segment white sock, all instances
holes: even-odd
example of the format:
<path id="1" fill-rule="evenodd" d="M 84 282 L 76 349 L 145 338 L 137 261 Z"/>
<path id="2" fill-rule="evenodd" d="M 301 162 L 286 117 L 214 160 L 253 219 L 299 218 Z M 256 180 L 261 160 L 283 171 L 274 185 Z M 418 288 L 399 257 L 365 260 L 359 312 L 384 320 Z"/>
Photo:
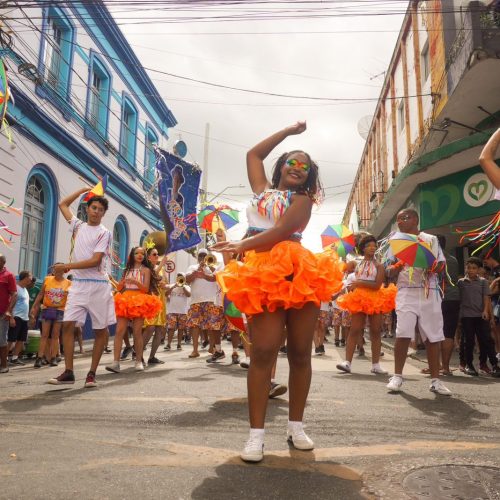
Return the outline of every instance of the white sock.
<path id="1" fill-rule="evenodd" d="M 402 374 L 396 374 L 395 372 L 394 377 L 400 378 L 399 379 L 403 380 L 403 378 Z"/>
<path id="2" fill-rule="evenodd" d="M 303 427 L 303 422 L 301 421 L 288 421 L 288 430 L 291 431 L 301 430 Z"/>
<path id="3" fill-rule="evenodd" d="M 433 384 L 439 381 L 439 378 L 432 378 L 431 380 L 431 384 Z"/>
<path id="4" fill-rule="evenodd" d="M 17 360 L 18 358 L 18 356 L 14 355 L 13 355 L 11 359 L 13 361 Z"/>
<path id="5" fill-rule="evenodd" d="M 350 362 L 346 360 L 345 362 L 348 367 L 351 367 L 351 362 Z"/>
<path id="6" fill-rule="evenodd" d="M 221 344 L 219 344 L 217 345 L 216 343 L 215 348 L 217 352 L 221 352 L 222 348 L 221 350 Z"/>
<path id="7" fill-rule="evenodd" d="M 271 380 L 271 384 L 276 383 L 276 381 L 273 377 Z"/>
<path id="8" fill-rule="evenodd" d="M 261 429 L 251 428 L 250 431 L 250 438 L 254 438 L 258 439 L 262 441 L 264 440 L 265 429 Z"/>
<path id="9" fill-rule="evenodd" d="M 372 363 L 372 368 L 381 368 L 380 365 L 380 363 Z"/>

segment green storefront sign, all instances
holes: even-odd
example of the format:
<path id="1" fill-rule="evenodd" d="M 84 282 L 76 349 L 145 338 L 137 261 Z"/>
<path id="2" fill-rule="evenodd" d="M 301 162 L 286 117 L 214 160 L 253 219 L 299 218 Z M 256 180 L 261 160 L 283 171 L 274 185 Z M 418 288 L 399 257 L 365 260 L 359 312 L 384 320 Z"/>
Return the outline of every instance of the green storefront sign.
<path id="1" fill-rule="evenodd" d="M 479 166 L 478 166 L 420 185 L 420 226 L 422 230 L 433 228 L 453 223 L 461 222 L 496 213 L 500 208 L 500 202 L 493 199 L 495 191 L 493 186 Z"/>

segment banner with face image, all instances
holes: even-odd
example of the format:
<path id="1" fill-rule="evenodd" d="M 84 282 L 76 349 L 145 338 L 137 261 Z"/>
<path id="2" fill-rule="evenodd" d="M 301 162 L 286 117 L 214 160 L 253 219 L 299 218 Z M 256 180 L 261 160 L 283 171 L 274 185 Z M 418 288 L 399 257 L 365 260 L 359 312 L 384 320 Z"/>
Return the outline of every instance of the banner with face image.
<path id="1" fill-rule="evenodd" d="M 156 148 L 156 165 L 160 178 L 158 184 L 159 199 L 161 215 L 166 233 L 167 247 L 165 252 L 169 253 L 195 246 L 201 241 L 198 231 L 197 222 L 197 206 L 201 172 L 199 168 L 164 150 Z"/>

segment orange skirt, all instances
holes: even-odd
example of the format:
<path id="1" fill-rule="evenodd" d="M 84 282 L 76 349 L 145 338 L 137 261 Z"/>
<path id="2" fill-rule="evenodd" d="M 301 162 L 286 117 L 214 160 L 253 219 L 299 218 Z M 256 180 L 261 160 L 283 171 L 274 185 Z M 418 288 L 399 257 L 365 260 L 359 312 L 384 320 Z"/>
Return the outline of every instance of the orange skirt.
<path id="1" fill-rule="evenodd" d="M 114 295 L 116 316 L 129 319 L 144 318 L 148 319 L 157 315 L 162 310 L 162 303 L 159 297 L 136 290 L 128 290 L 122 293 L 118 293 Z"/>
<path id="2" fill-rule="evenodd" d="M 394 284 L 390 284 L 387 288 L 382 287 L 378 290 L 360 287 L 355 288 L 354 290 L 337 298 L 336 302 L 339 307 L 348 311 L 353 314 L 362 313 L 369 315 L 380 314 L 385 314 L 395 309 L 395 301 L 397 289 Z"/>
<path id="3" fill-rule="evenodd" d="M 270 251 L 264 252 L 249 251 L 245 253 L 244 263 L 233 260 L 216 276 L 222 289 L 238 309 L 247 315 L 262 313 L 266 309 L 272 313 L 279 308 L 288 309 L 292 308 L 299 309 L 307 303 L 312 302 L 319 306 L 322 301 L 328 302 L 342 288 L 343 266 L 335 252 L 330 251 L 315 255 L 295 241 L 284 241 L 275 245 Z"/>

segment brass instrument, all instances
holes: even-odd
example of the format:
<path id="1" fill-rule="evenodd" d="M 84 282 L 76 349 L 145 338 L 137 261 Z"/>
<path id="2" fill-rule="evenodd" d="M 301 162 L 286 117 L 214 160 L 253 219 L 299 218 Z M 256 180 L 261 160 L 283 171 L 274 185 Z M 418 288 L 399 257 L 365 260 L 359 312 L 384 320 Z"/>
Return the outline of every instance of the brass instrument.
<path id="1" fill-rule="evenodd" d="M 176 279 L 176 285 L 180 287 L 184 286 L 186 283 L 186 278 L 182 275 L 178 275 Z"/>
<path id="2" fill-rule="evenodd" d="M 204 264 L 210 267 L 215 265 L 217 262 L 216 256 L 212 254 L 210 254 L 206 256 L 204 260 Z"/>
<path id="3" fill-rule="evenodd" d="M 156 231 L 148 234 L 144 240 L 143 245 L 146 249 L 148 246 L 153 244 L 158 251 L 159 255 L 163 255 L 165 253 L 167 246 L 166 235 L 165 231 Z"/>

